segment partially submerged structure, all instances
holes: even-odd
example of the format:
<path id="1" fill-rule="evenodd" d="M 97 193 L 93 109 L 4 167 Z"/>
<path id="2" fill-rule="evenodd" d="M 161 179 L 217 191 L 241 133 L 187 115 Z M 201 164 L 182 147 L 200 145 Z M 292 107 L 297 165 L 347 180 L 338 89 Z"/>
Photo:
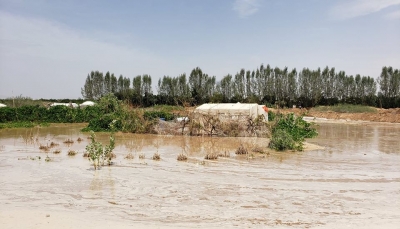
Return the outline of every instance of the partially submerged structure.
<path id="1" fill-rule="evenodd" d="M 240 136 L 252 136 L 256 135 L 258 136 L 262 135 L 265 130 L 265 124 L 268 120 L 268 109 L 263 105 L 259 105 L 255 103 L 208 103 L 197 107 L 194 111 L 193 117 L 200 127 L 200 134 L 215 135 Z"/>
<path id="2" fill-rule="evenodd" d="M 208 103 L 200 106 L 195 109 L 195 117 L 198 118 L 205 115 L 211 115 L 217 117 L 221 121 L 246 121 L 249 119 L 253 119 L 261 118 L 265 120 L 263 121 L 268 121 L 268 111 L 265 105 L 259 105 L 255 103 Z"/>

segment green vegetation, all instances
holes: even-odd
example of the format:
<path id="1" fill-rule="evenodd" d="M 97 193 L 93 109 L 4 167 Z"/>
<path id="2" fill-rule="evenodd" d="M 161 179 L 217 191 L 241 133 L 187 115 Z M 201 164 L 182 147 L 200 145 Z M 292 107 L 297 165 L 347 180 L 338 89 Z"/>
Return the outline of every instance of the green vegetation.
<path id="1" fill-rule="evenodd" d="M 167 112 L 171 113 L 177 111 L 182 111 L 185 109 L 181 106 L 164 105 L 154 105 L 156 106 L 152 106 L 150 110 L 155 111 L 160 111 Z"/>
<path id="2" fill-rule="evenodd" d="M 189 75 L 183 74 L 176 76 L 164 76 L 158 80 L 157 93 L 153 94 L 151 87 L 152 77 L 148 75 L 137 76 L 131 79 L 122 75 L 118 78 L 108 72 L 104 75 L 98 71 L 92 71 L 87 77 L 82 92 L 82 96 L 87 99 L 96 100 L 110 93 L 114 94 L 117 98 L 137 107 L 150 107 L 156 105 L 197 105 L 210 102 L 253 103 L 276 105 L 283 107 L 291 107 L 295 105 L 305 107 L 332 105 L 342 103 L 364 105 L 387 108 L 400 107 L 400 71 L 391 67 L 383 67 L 380 76 L 375 80 L 375 76 L 348 75 L 343 71 L 338 71 L 334 68 L 327 67 L 314 69 L 304 68 L 300 70 L 267 66 L 262 65 L 254 70 L 241 69 L 234 75 L 228 74 L 217 81 L 216 76 L 211 76 L 202 71 L 199 67 L 194 68 Z"/>
<path id="3" fill-rule="evenodd" d="M 43 105 L 43 102 L 39 100 L 33 100 L 32 98 L 21 95 L 18 95 L 18 96 L 7 98 L 3 100 L 0 100 L 1 103 L 3 103 L 9 107 L 13 107 L 30 106 L 38 106 Z"/>
<path id="4" fill-rule="evenodd" d="M 112 152 L 115 147 L 115 139 L 112 133 L 109 139 L 109 144 L 104 147 L 103 146 L 100 142 L 96 141 L 96 136 L 93 131 L 92 133 L 91 131 L 91 142 L 90 144 L 86 146 L 86 150 L 88 153 L 89 162 L 90 160 L 92 162 L 95 170 L 99 168 L 100 166 L 104 165 L 105 160 L 107 160 L 107 164 L 110 165 L 112 164 L 112 158 L 115 157 L 112 153 Z"/>
<path id="5" fill-rule="evenodd" d="M 102 113 L 99 106 L 86 107 L 82 109 L 78 108 L 72 108 L 64 106 L 55 106 L 48 108 L 38 105 L 33 106 L 23 106 L 14 108 L 10 107 L 4 107 L 0 109 L 0 123 L 19 122 L 26 122 L 49 123 L 76 123 L 87 122 Z"/>
<path id="6" fill-rule="evenodd" d="M 269 148 L 274 149 L 278 151 L 291 150 L 303 150 L 303 143 L 306 138 L 311 138 L 317 136 L 317 132 L 315 128 L 313 128 L 311 123 L 304 121 L 302 116 L 295 117 L 293 113 L 285 115 L 281 114 L 276 116 L 275 120 L 272 122 L 271 127 L 272 136 L 269 144 Z"/>
<path id="7" fill-rule="evenodd" d="M 166 120 L 173 120 L 175 116 L 169 111 L 183 109 L 175 106 L 158 106 L 152 109 L 146 110 L 137 108 L 136 110 L 122 101 L 112 94 L 109 94 L 102 97 L 95 106 L 90 106 L 83 108 L 72 108 L 65 106 L 55 106 L 48 108 L 37 105 L 33 106 L 23 106 L 14 108 L 10 107 L 5 107 L 0 109 L 0 128 L 8 128 L 23 127 L 30 128 L 39 125 L 49 125 L 46 123 L 76 123 L 89 122 L 88 126 L 82 131 L 93 131 L 97 132 L 102 131 L 119 131 L 137 133 L 151 133 L 153 125 L 158 122 L 157 118 L 163 118 Z"/>
<path id="8" fill-rule="evenodd" d="M 43 126 L 41 127 L 48 126 L 49 126 L 49 123 L 41 123 L 31 122 L 24 121 L 20 122 L 14 122 L 0 123 L 0 129 L 11 128 L 30 128 L 38 126 Z"/>
<path id="9" fill-rule="evenodd" d="M 315 108 L 316 111 L 327 112 L 327 111 L 331 111 L 341 113 L 375 113 L 377 112 L 376 108 L 375 108 L 368 106 L 359 105 L 343 104 L 337 104 L 339 105 L 329 106 L 319 106 Z"/>
<path id="10" fill-rule="evenodd" d="M 141 109 L 133 109 L 128 105 L 117 99 L 117 97 L 112 94 L 108 94 L 100 99 L 97 106 L 99 107 L 102 112 L 98 114 L 98 116 L 90 120 L 88 126 L 82 130 L 85 131 L 119 131 L 135 133 L 151 133 L 152 128 L 156 121 L 151 118 L 146 119 L 145 112 Z"/>
<path id="11" fill-rule="evenodd" d="M 173 114 L 163 111 L 145 111 L 144 114 L 144 118 L 147 120 L 153 120 L 159 118 L 163 118 L 165 121 L 169 121 L 174 119 L 175 118 Z"/>

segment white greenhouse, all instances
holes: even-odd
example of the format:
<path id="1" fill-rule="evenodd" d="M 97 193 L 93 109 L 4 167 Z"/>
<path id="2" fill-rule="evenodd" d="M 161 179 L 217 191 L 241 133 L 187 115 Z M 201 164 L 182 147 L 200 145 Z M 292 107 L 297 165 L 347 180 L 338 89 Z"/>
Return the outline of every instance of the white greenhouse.
<path id="1" fill-rule="evenodd" d="M 268 109 L 263 105 L 259 105 L 255 103 L 248 104 L 246 103 L 207 103 L 209 104 L 204 104 L 196 108 L 193 115 L 194 121 L 199 124 L 199 129 L 197 133 L 201 135 L 205 134 L 210 136 L 214 135 L 223 136 L 264 136 L 266 132 L 266 126 L 261 123 L 268 121 Z"/>
<path id="2" fill-rule="evenodd" d="M 93 106 L 96 104 L 94 102 L 90 101 L 86 101 L 81 104 L 80 105 L 81 108 L 89 106 Z"/>
<path id="3" fill-rule="evenodd" d="M 267 108 L 263 105 L 259 105 L 255 103 L 208 103 L 200 106 L 196 108 L 194 112 L 196 118 L 205 115 L 209 116 L 213 116 L 217 118 L 221 121 L 231 121 L 235 120 L 240 121 L 245 121 L 249 119 L 255 119 L 261 115 L 264 119 L 264 121 L 268 121 L 268 115 Z"/>
<path id="4" fill-rule="evenodd" d="M 57 106 L 65 106 L 73 108 L 75 108 L 79 107 L 79 105 L 75 103 L 54 103 L 50 104 L 50 107 Z"/>

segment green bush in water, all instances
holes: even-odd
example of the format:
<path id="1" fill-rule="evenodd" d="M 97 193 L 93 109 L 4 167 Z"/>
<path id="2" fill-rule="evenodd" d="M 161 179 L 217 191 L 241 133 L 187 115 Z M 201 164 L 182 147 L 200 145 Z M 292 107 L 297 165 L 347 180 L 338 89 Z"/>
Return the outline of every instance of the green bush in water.
<path id="1" fill-rule="evenodd" d="M 98 105 L 101 111 L 100 115 L 91 119 L 87 127 L 81 131 L 94 131 L 96 132 L 103 131 L 107 132 L 112 131 L 119 131 L 135 133 L 147 133 L 151 132 L 154 122 L 149 115 L 149 120 L 146 120 L 142 111 L 140 110 L 135 110 L 131 108 L 126 104 L 120 101 L 114 95 L 110 94 L 100 99 Z"/>
<path id="2" fill-rule="evenodd" d="M 144 118 L 148 120 L 156 119 L 160 118 L 164 118 L 166 122 L 174 119 L 174 115 L 170 113 L 163 111 L 145 111 L 144 114 Z"/>
<path id="3" fill-rule="evenodd" d="M 311 138 L 317 136 L 317 132 L 315 128 L 313 128 L 311 123 L 304 121 L 302 116 L 295 117 L 293 113 L 286 115 L 280 115 L 275 117 L 275 121 L 271 128 L 272 134 L 271 140 L 268 147 L 279 151 L 290 150 L 303 150 L 303 143 L 306 138 Z"/>
<path id="4" fill-rule="evenodd" d="M 271 140 L 269 144 L 269 147 L 278 151 L 290 150 L 299 149 L 299 145 L 294 141 L 292 136 L 286 130 L 282 129 L 277 129 L 277 130 L 273 132 Z"/>

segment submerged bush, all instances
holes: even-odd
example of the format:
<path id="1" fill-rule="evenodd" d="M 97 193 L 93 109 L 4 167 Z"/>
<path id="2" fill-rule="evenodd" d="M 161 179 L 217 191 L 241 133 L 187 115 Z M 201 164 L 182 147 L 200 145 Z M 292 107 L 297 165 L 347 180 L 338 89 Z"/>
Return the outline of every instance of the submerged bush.
<path id="1" fill-rule="evenodd" d="M 293 113 L 290 114 L 277 116 L 275 121 L 272 125 L 271 131 L 272 133 L 271 140 L 268 147 L 279 151 L 290 150 L 303 150 L 303 143 L 306 138 L 311 138 L 317 136 L 317 132 L 315 128 L 313 128 L 311 123 L 304 121 L 302 116 L 295 117 Z"/>
<path id="2" fill-rule="evenodd" d="M 88 153 L 89 161 L 92 161 L 95 170 L 99 168 L 102 164 L 103 166 L 106 159 L 109 166 L 110 165 L 112 164 L 112 161 L 111 161 L 114 156 L 112 152 L 115 147 L 115 139 L 112 133 L 109 140 L 110 142 L 108 146 L 107 144 L 104 148 L 103 146 L 100 142 L 96 141 L 96 137 L 94 133 L 95 132 L 91 132 L 91 142 L 90 144 L 86 146 L 86 150 Z"/>

